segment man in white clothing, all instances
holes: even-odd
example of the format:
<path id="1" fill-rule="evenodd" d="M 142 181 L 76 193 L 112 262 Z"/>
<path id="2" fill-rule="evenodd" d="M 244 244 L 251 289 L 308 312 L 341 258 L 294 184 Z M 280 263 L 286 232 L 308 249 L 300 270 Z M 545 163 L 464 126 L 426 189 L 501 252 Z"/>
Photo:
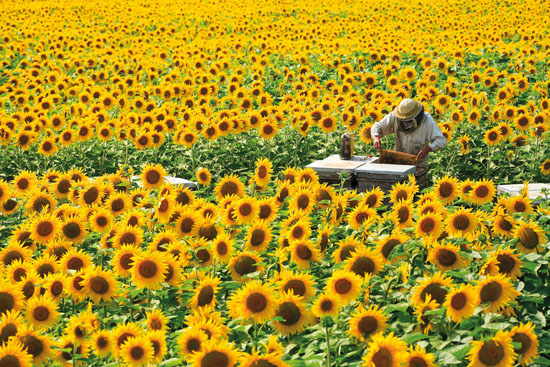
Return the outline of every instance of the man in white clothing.
<path id="1" fill-rule="evenodd" d="M 371 130 L 371 135 L 373 139 L 373 147 L 379 150 L 382 149 L 380 138 L 390 134 L 395 134 L 395 145 L 394 150 L 406 153 L 417 155 L 417 168 L 416 177 L 418 185 L 422 188 L 429 184 L 428 171 L 429 168 L 427 160 L 430 152 L 434 152 L 442 149 L 446 147 L 447 141 L 431 115 L 425 112 L 421 103 L 410 98 L 406 98 L 396 108 L 382 119 L 374 124 Z"/>

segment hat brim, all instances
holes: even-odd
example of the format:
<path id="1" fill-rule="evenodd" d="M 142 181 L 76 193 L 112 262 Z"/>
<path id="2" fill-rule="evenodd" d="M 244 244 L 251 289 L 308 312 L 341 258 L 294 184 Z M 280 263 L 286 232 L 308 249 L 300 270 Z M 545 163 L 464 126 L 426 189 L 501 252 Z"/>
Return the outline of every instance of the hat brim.
<path id="1" fill-rule="evenodd" d="M 410 120 L 416 117 L 416 116 L 420 111 L 422 107 L 422 106 L 421 102 L 415 101 L 415 108 L 409 113 L 411 114 L 404 115 L 400 113 L 399 114 L 398 107 L 394 107 L 393 113 L 396 118 L 402 120 Z"/>

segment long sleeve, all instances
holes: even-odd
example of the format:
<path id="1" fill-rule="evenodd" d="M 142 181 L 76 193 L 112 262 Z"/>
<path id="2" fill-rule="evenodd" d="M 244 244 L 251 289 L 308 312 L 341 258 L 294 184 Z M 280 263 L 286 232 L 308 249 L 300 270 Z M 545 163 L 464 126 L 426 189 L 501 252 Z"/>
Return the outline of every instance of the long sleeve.
<path id="1" fill-rule="evenodd" d="M 394 128 L 390 118 L 391 113 L 385 116 L 382 120 L 375 123 L 371 129 L 371 136 L 377 136 L 381 137 L 394 133 Z"/>
<path id="2" fill-rule="evenodd" d="M 431 137 L 430 140 L 433 142 L 429 145 L 434 152 L 442 149 L 446 147 L 447 143 L 447 140 L 443 134 L 433 118 L 429 115 L 427 117 L 426 123 L 427 121 L 431 125 L 431 129 L 430 133 Z"/>

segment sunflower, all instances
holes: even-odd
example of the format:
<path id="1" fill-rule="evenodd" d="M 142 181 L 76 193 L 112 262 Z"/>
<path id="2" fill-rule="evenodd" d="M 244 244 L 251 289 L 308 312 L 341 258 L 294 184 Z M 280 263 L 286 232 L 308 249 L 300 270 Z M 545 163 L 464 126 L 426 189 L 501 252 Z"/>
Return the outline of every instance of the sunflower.
<path id="1" fill-rule="evenodd" d="M 359 249 L 362 245 L 360 240 L 353 236 L 349 236 L 342 240 L 336 243 L 338 245 L 338 249 L 333 252 L 332 256 L 335 263 L 338 263 L 346 260 L 351 257 L 353 252 Z"/>
<path id="2" fill-rule="evenodd" d="M 89 267 L 84 273 L 82 277 L 83 278 L 81 283 L 84 287 L 87 294 L 95 303 L 99 303 L 100 301 L 109 302 L 116 296 L 119 287 L 118 283 L 111 273 L 98 267 Z"/>
<path id="3" fill-rule="evenodd" d="M 141 256 L 142 252 L 140 248 L 130 244 L 126 245 L 123 245 L 115 251 L 112 261 L 112 266 L 116 274 L 121 277 L 127 277 L 131 276 L 132 265 L 135 257 L 137 256 Z"/>
<path id="4" fill-rule="evenodd" d="M 509 277 L 514 280 L 521 276 L 521 268 L 522 262 L 517 254 L 515 254 L 515 251 L 509 248 L 499 248 L 496 252 L 492 254 L 487 263 L 492 263 L 495 265 L 490 268 L 495 270 L 488 271 L 486 275 L 494 275 L 501 274 L 505 276 Z"/>
<path id="5" fill-rule="evenodd" d="M 546 176 L 549 175 L 550 175 L 550 159 L 546 159 L 540 166 L 540 170 L 542 174 Z"/>
<path id="6" fill-rule="evenodd" d="M 285 292 L 278 300 L 275 310 L 275 315 L 283 320 L 273 320 L 271 323 L 272 327 L 280 334 L 289 335 L 302 331 L 311 321 L 311 315 L 309 311 L 307 311 L 303 302 L 303 298 L 290 292 Z"/>
<path id="7" fill-rule="evenodd" d="M 224 176 L 218 183 L 215 188 L 216 195 L 218 200 L 220 200 L 227 196 L 231 195 L 235 195 L 241 198 L 244 194 L 244 190 L 245 186 L 239 179 L 236 175 L 233 174 L 229 176 Z"/>
<path id="8" fill-rule="evenodd" d="M 345 262 L 344 270 L 345 269 L 352 272 L 357 275 L 361 276 L 363 278 L 377 274 L 380 269 L 381 264 L 382 260 L 379 255 L 375 250 L 361 246 L 357 248 Z"/>
<path id="9" fill-rule="evenodd" d="M 47 336 L 41 334 L 34 330 L 30 327 L 26 327 L 19 331 L 17 337 L 23 346 L 23 349 L 32 356 L 32 361 L 33 365 L 39 365 L 45 361 L 52 353 L 51 344 L 52 346 L 52 340 Z"/>
<path id="10" fill-rule="evenodd" d="M 440 305 L 442 305 L 448 292 L 446 289 L 452 286 L 452 279 L 444 275 L 440 272 L 437 272 L 430 277 L 427 277 L 416 283 L 418 283 L 412 290 L 413 295 L 411 300 L 416 304 L 420 305 L 421 303 L 425 301 L 427 296 L 430 296 L 432 300 L 436 302 Z"/>
<path id="11" fill-rule="evenodd" d="M 258 216 L 259 212 L 259 206 L 257 200 L 253 197 L 245 196 L 238 200 L 235 205 L 235 209 L 234 214 L 236 218 L 237 223 L 242 224 L 249 224 L 256 220 Z"/>
<path id="12" fill-rule="evenodd" d="M 359 296 L 361 292 L 362 278 L 354 273 L 346 270 L 339 269 L 334 271 L 331 276 L 327 281 L 326 286 L 326 292 L 332 296 L 336 296 L 344 304 L 348 304 Z"/>
<path id="13" fill-rule="evenodd" d="M 26 328 L 25 320 L 19 311 L 12 310 L 8 310 L 2 313 L 2 317 L 0 320 L 0 345 L 4 345 L 11 337 L 15 337 L 17 335 Z"/>
<path id="14" fill-rule="evenodd" d="M 124 323 L 120 323 L 113 329 L 111 333 L 113 345 L 112 352 L 114 356 L 118 358 L 120 355 L 122 346 L 127 342 L 129 338 L 134 338 L 144 334 L 144 330 L 137 324 L 133 322 L 126 322 Z"/>
<path id="15" fill-rule="evenodd" d="M 384 332 L 388 326 L 387 321 L 388 321 L 387 317 L 378 306 L 370 306 L 367 310 L 360 304 L 351 315 L 348 324 L 348 334 L 353 337 L 363 342 L 367 342 L 374 335 Z"/>
<path id="16" fill-rule="evenodd" d="M 206 168 L 199 168 L 196 172 L 196 176 L 197 180 L 201 185 L 205 186 L 209 186 L 211 182 L 211 175 L 210 171 Z"/>
<path id="17" fill-rule="evenodd" d="M 471 341 L 472 347 L 468 353 L 468 358 L 470 362 L 467 367 L 512 367 L 516 354 L 512 345 L 512 339 L 509 333 L 499 331 L 493 338 L 482 341 Z"/>
<path id="18" fill-rule="evenodd" d="M 254 251 L 261 252 L 265 250 L 268 246 L 272 238 L 271 229 L 266 222 L 260 220 L 255 222 L 248 228 L 246 237 L 245 242 L 247 248 Z"/>
<path id="19" fill-rule="evenodd" d="M 394 184 L 391 189 L 389 193 L 389 198 L 392 203 L 396 204 L 401 201 L 411 201 L 414 197 L 415 192 L 416 194 L 417 188 L 413 185 L 406 183 L 399 182 Z"/>
<path id="20" fill-rule="evenodd" d="M 2 179 L 0 179 L 0 204 L 4 204 L 11 196 L 12 194 L 12 190 L 11 186 L 7 182 Z"/>
<path id="21" fill-rule="evenodd" d="M 91 215 L 88 220 L 88 224 L 91 230 L 95 232 L 99 232 L 105 234 L 110 230 L 113 225 L 114 220 L 112 215 L 110 211 L 104 208 L 100 207 L 93 211 Z"/>
<path id="22" fill-rule="evenodd" d="M 234 248 L 234 242 L 230 235 L 222 231 L 212 241 L 212 248 L 215 255 L 216 259 L 223 263 L 228 263 L 230 259 L 233 254 Z"/>
<path id="23" fill-rule="evenodd" d="M 512 302 L 521 293 L 515 290 L 510 278 L 506 277 L 501 274 L 493 276 L 488 276 L 484 279 L 477 282 L 476 291 L 479 297 L 479 304 L 484 304 L 488 306 L 483 310 L 486 312 L 497 312 Z"/>
<path id="24" fill-rule="evenodd" d="M 0 366 L 5 367 L 3 366 L 30 367 L 32 364 L 32 355 L 28 351 L 24 344 L 20 342 L 18 338 L 12 338 L 6 343 L 0 346 Z"/>
<path id="25" fill-rule="evenodd" d="M 149 339 L 145 336 L 137 336 L 133 337 L 129 337 L 120 348 L 120 355 L 121 359 L 125 362 L 127 366 L 135 367 L 139 367 L 148 365 L 152 361 L 154 354 L 154 349 L 152 344 Z"/>
<path id="26" fill-rule="evenodd" d="M 21 281 L 25 277 L 29 271 L 32 271 L 32 265 L 27 262 L 20 259 L 15 259 L 17 260 L 12 261 L 10 265 L 7 268 L 6 280 L 16 283 Z"/>
<path id="27" fill-rule="evenodd" d="M 251 319 L 256 323 L 262 324 L 266 322 L 275 315 L 275 305 L 276 301 L 272 290 L 269 285 L 263 284 L 259 281 L 253 280 L 247 283 L 233 294 L 227 304 L 228 309 L 230 316 L 234 319 L 242 318 L 247 319 Z"/>
<path id="28" fill-rule="evenodd" d="M 462 207 L 461 208 L 452 213 L 447 217 L 446 222 L 446 231 L 450 234 L 459 236 L 463 236 L 467 234 L 475 231 L 479 225 L 479 221 L 475 214 L 471 214 L 471 209 L 466 209 Z"/>
<path id="29" fill-rule="evenodd" d="M 367 228 L 371 225 L 376 222 L 378 214 L 377 215 L 376 210 L 365 205 L 360 207 L 359 205 L 353 209 L 347 216 L 347 221 L 349 225 L 352 229 L 356 229 Z"/>
<path id="30" fill-rule="evenodd" d="M 519 239 L 519 242 L 517 242 L 518 248 L 521 252 L 528 253 L 538 251 L 539 245 L 546 243 L 546 237 L 544 232 L 540 226 L 536 223 L 531 221 L 525 222 L 521 221 L 514 227 L 513 232 L 513 237 Z"/>
<path id="31" fill-rule="evenodd" d="M 470 140 L 470 137 L 466 135 L 464 135 L 459 137 L 458 142 L 460 146 L 461 150 L 461 154 L 467 154 L 470 152 L 470 148 L 469 144 Z"/>
<path id="32" fill-rule="evenodd" d="M 453 202 L 458 195 L 458 180 L 453 177 L 445 176 L 444 178 L 437 180 L 434 186 L 434 191 L 439 199 L 445 204 L 449 204 L 449 203 Z"/>
<path id="33" fill-rule="evenodd" d="M 35 173 L 29 171 L 23 170 L 15 176 L 12 182 L 12 187 L 17 193 L 24 194 L 28 193 L 34 189 L 38 181 L 37 177 Z"/>
<path id="34" fill-rule="evenodd" d="M 50 214 L 46 213 L 42 213 L 32 219 L 31 226 L 31 237 L 36 243 L 44 244 L 54 239 L 57 234 L 61 228 L 62 224 L 60 220 L 56 217 Z"/>
<path id="35" fill-rule="evenodd" d="M 312 212 L 315 206 L 316 202 L 316 196 L 312 190 L 308 187 L 300 187 L 293 192 L 289 207 L 290 212 L 298 212 L 303 213 L 304 216 Z"/>
<path id="36" fill-rule="evenodd" d="M 443 219 L 441 215 L 428 212 L 427 214 L 421 215 L 416 224 L 416 232 L 417 236 L 422 237 L 428 237 L 433 239 L 437 239 L 443 231 Z"/>
<path id="37" fill-rule="evenodd" d="M 436 367 L 436 364 L 434 363 L 435 357 L 432 353 L 427 353 L 423 348 L 418 345 L 414 347 L 409 345 L 409 348 L 406 359 L 403 365 L 405 367 Z"/>
<path id="38" fill-rule="evenodd" d="M 77 215 L 72 215 L 65 218 L 61 226 L 60 232 L 64 240 L 65 240 L 74 244 L 77 244 L 83 241 L 86 237 L 88 233 L 85 222 Z"/>
<path id="39" fill-rule="evenodd" d="M 513 328 L 509 333 L 509 335 L 512 339 L 512 341 L 519 344 L 518 348 L 514 348 L 514 353 L 516 353 L 521 364 L 524 365 L 529 365 L 537 355 L 537 352 L 539 344 L 537 335 L 534 332 L 535 325 L 530 322 L 526 324 L 520 323 L 520 325 Z"/>
<path id="40" fill-rule="evenodd" d="M 256 169 L 254 175 L 254 180 L 257 186 L 261 186 L 263 187 L 267 185 L 270 181 L 271 174 L 273 171 L 272 167 L 272 163 L 266 158 L 258 159 L 255 163 Z"/>
<path id="41" fill-rule="evenodd" d="M 42 287 L 47 295 L 56 301 L 59 301 L 68 288 L 68 280 L 65 274 L 59 273 L 49 275 L 45 280 L 45 282 Z"/>
<path id="42" fill-rule="evenodd" d="M 309 301 L 314 296 L 316 291 L 315 286 L 315 282 L 313 278 L 310 274 L 306 273 L 298 273 L 291 271 L 283 270 L 279 275 L 278 279 L 275 284 L 281 293 L 291 292 L 294 294 L 303 298 L 305 302 Z"/>
<path id="43" fill-rule="evenodd" d="M 19 207 L 19 203 L 15 197 L 11 197 L 4 201 L 4 202 L 0 207 L 0 212 L 5 215 L 8 215 L 14 213 Z"/>
<path id="44" fill-rule="evenodd" d="M 281 360 L 281 356 L 272 353 L 268 353 L 264 355 L 260 354 L 257 350 L 253 350 L 252 354 L 244 353 L 241 356 L 239 360 L 239 367 L 253 367 L 260 366 L 279 367 L 283 367 L 288 365 Z"/>
<path id="45" fill-rule="evenodd" d="M 89 343 L 78 343 L 72 340 L 71 336 L 65 336 L 57 343 L 58 349 L 57 360 L 65 366 L 68 365 L 74 365 L 74 355 L 78 355 L 78 359 L 84 359 L 88 357 L 89 349 Z"/>
<path id="46" fill-rule="evenodd" d="M 231 275 L 234 280 L 246 279 L 248 274 L 254 273 L 258 271 L 262 272 L 264 268 L 260 263 L 262 263 L 262 259 L 254 253 L 248 251 L 244 251 L 231 258 L 229 265 Z"/>
<path id="47" fill-rule="evenodd" d="M 496 194 L 496 190 L 493 181 L 487 179 L 483 179 L 483 180 L 476 183 L 472 186 L 472 190 L 469 192 L 468 199 L 472 202 L 479 205 L 489 202 L 491 202 Z"/>
<path id="48" fill-rule="evenodd" d="M 419 323 L 418 328 L 422 333 L 427 334 L 433 329 L 433 325 L 431 321 L 432 318 L 427 312 L 435 310 L 439 308 L 441 305 L 428 294 L 425 299 L 425 300 L 417 304 L 414 304 L 414 313 L 416 314 L 418 323 Z"/>
<path id="49" fill-rule="evenodd" d="M 318 249 L 313 242 L 307 240 L 302 241 L 296 241 L 291 243 L 289 248 L 291 255 L 291 259 L 297 264 L 299 268 L 305 269 L 309 268 L 312 261 L 319 261 L 320 257 L 320 254 Z"/>
<path id="50" fill-rule="evenodd" d="M 410 238 L 403 233 L 399 232 L 395 232 L 389 236 L 381 237 L 377 242 L 376 250 L 379 255 L 381 260 L 385 263 L 396 260 L 396 259 L 390 260 L 391 254 L 395 247 L 406 242 Z"/>
<path id="51" fill-rule="evenodd" d="M 311 307 L 311 311 L 313 315 L 319 318 L 324 317 L 322 316 L 337 317 L 341 307 L 341 302 L 339 297 L 327 293 L 323 293 L 314 301 Z"/>
<path id="52" fill-rule="evenodd" d="M 143 168 L 140 178 L 143 185 L 146 189 L 156 189 L 160 188 L 163 184 L 166 176 L 166 172 L 162 166 L 158 164 L 154 165 L 148 164 Z"/>
<path id="53" fill-rule="evenodd" d="M 201 345 L 201 350 L 194 353 L 189 356 L 189 362 L 192 367 L 216 367 L 220 366 L 229 367 L 234 367 L 240 356 L 240 352 L 231 344 L 224 340 L 215 340 L 213 339 Z"/>
<path id="54" fill-rule="evenodd" d="M 407 201 L 402 200 L 393 205 L 393 210 L 390 216 L 396 228 L 403 228 L 411 226 L 413 223 L 413 212 L 412 203 Z"/>
<path id="55" fill-rule="evenodd" d="M 362 358 L 364 362 L 361 367 L 398 367 L 405 361 L 407 356 L 406 349 L 407 347 L 405 342 L 394 336 L 393 331 L 385 336 L 384 337 L 381 333 L 373 335 L 367 347 L 368 353 Z"/>
<path id="56" fill-rule="evenodd" d="M 132 259 L 131 277 L 136 287 L 140 288 L 159 289 L 167 271 L 167 266 L 160 252 L 149 252 L 134 256 Z"/>
<path id="57" fill-rule="evenodd" d="M 185 360 L 190 357 L 193 353 L 202 351 L 203 346 L 208 340 L 206 333 L 199 329 L 194 327 L 188 327 L 178 336 L 177 340 L 177 344 L 178 350 L 180 354 L 183 358 Z"/>
<path id="58" fill-rule="evenodd" d="M 102 183 L 98 181 L 87 184 L 81 189 L 79 190 L 74 187 L 71 192 L 73 193 L 73 199 L 76 199 L 74 203 L 78 202 L 82 207 L 91 206 L 95 204 L 100 204 L 105 196 L 104 187 Z M 75 198 L 74 196 L 75 194 L 79 195 Z"/>
<path id="59" fill-rule="evenodd" d="M 42 213 L 44 212 L 51 213 L 57 205 L 57 201 L 53 196 L 48 193 L 44 191 L 32 190 L 28 195 L 28 197 L 26 205 L 27 213 L 31 216 L 36 213 Z"/>
<path id="60" fill-rule="evenodd" d="M 451 270 L 464 267 L 465 261 L 459 253 L 460 247 L 449 242 L 441 241 L 443 242 L 434 242 L 433 247 L 429 248 L 428 252 L 428 256 L 427 260 L 431 263 L 436 265 L 439 270 L 442 271 Z"/>
<path id="61" fill-rule="evenodd" d="M 95 332 L 91 335 L 93 349 L 95 354 L 99 357 L 104 358 L 108 356 L 111 352 L 113 345 L 112 335 L 110 331 L 104 330 L 99 330 Z"/>
<path id="62" fill-rule="evenodd" d="M 522 195 L 520 196 L 514 196 L 507 199 L 506 204 L 506 209 L 511 213 L 532 213 L 533 210 L 531 202 L 527 196 Z"/>
<path id="63" fill-rule="evenodd" d="M 26 304 L 26 318 L 30 324 L 34 327 L 38 329 L 43 328 L 47 328 L 51 326 L 56 323 L 59 315 L 57 311 L 57 305 L 53 299 L 46 295 L 42 296 L 33 297 L 28 300 Z"/>
<path id="64" fill-rule="evenodd" d="M 474 288 L 470 285 L 463 284 L 458 287 L 452 287 L 446 296 L 445 302 L 443 303 L 443 307 L 446 307 L 446 311 L 447 317 L 457 323 L 459 323 L 464 319 L 466 319 L 473 315 L 475 308 L 478 303 L 478 296 Z"/>
<path id="65" fill-rule="evenodd" d="M 193 296 L 189 302 L 193 308 L 208 307 L 214 307 L 216 303 L 216 298 L 215 296 L 221 282 L 220 279 L 208 276 L 202 279 L 201 279 L 194 292 Z"/>
<path id="66" fill-rule="evenodd" d="M 364 205 L 368 207 L 373 209 L 377 208 L 382 205 L 384 196 L 384 192 L 380 189 L 381 188 L 377 186 L 364 193 L 359 205 Z"/>
<path id="67" fill-rule="evenodd" d="M 79 249 L 73 248 L 64 254 L 60 260 L 60 265 L 62 269 L 66 271 L 70 270 L 79 271 L 88 268 L 92 263 L 92 259 L 90 255 L 86 253 Z"/>
<path id="68" fill-rule="evenodd" d="M 11 242 L 4 248 L 0 252 L 0 264 L 2 264 L 6 267 L 10 266 L 13 263 L 18 260 L 22 262 L 25 262 L 31 259 L 32 252 L 29 248 L 25 247 L 19 242 Z"/>

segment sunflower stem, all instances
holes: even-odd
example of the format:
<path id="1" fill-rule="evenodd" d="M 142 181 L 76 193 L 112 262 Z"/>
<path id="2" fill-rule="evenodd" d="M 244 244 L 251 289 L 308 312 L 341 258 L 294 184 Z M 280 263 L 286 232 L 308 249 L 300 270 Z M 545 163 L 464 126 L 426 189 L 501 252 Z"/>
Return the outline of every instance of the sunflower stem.
<path id="1" fill-rule="evenodd" d="M 149 288 L 147 288 L 147 304 L 148 308 L 150 308 L 151 302 L 151 289 Z"/>
<path id="2" fill-rule="evenodd" d="M 329 331 L 327 325 L 324 326 L 325 330 L 326 349 L 326 354 L 327 358 L 326 359 L 327 367 L 330 367 L 331 365 L 331 357 L 330 338 Z"/>
<path id="3" fill-rule="evenodd" d="M 388 283 L 384 294 L 384 300 L 387 300 L 388 294 L 393 284 L 393 282 L 397 279 L 394 277 L 392 277 Z"/>

